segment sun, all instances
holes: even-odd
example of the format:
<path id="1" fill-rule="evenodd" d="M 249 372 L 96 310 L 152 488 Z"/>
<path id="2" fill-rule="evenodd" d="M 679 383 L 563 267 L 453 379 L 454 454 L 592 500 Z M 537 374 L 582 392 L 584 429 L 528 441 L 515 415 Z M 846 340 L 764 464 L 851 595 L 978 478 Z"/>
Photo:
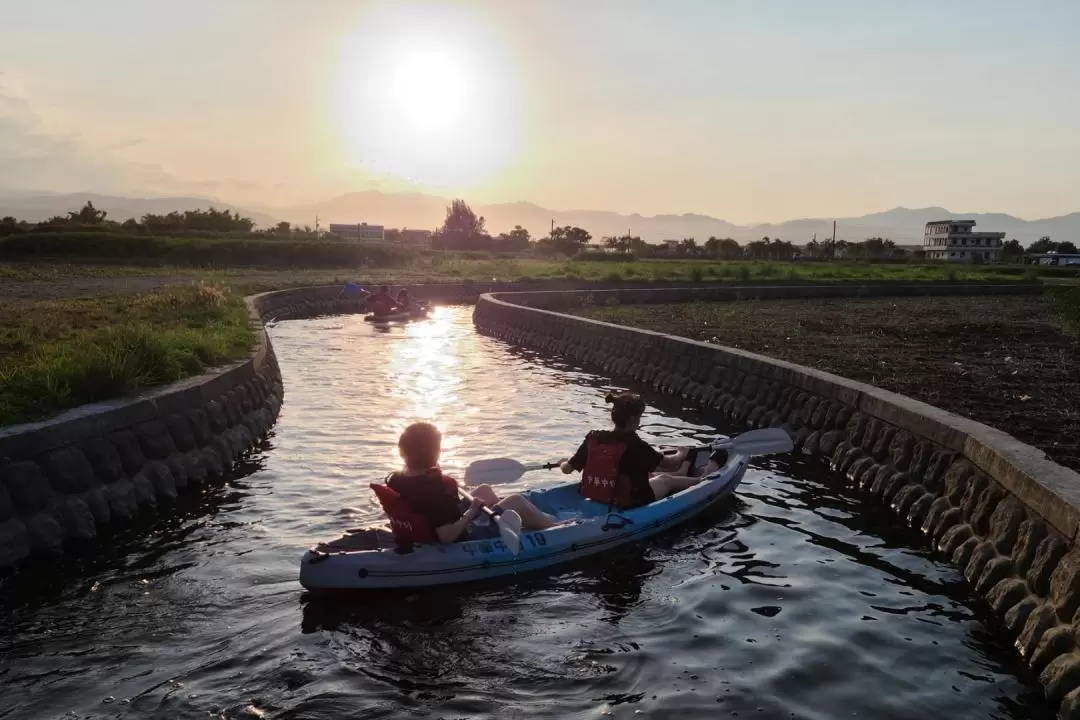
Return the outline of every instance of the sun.
<path id="1" fill-rule="evenodd" d="M 364 17 L 359 30 L 344 39 L 334 98 L 343 162 L 378 177 L 391 176 L 425 188 L 444 190 L 470 190 L 489 184 L 512 165 L 519 152 L 520 120 L 520 87 L 505 56 L 500 55 L 498 38 L 485 31 L 482 22 L 460 5 L 414 5 L 384 4 L 378 14 Z"/>
<path id="2" fill-rule="evenodd" d="M 437 50 L 420 49 L 402 58 L 397 67 L 391 74 L 386 94 L 400 118 L 419 132 L 436 132 L 454 128 L 457 123 L 461 122 L 470 92 L 469 79 L 460 64 L 450 53 Z"/>

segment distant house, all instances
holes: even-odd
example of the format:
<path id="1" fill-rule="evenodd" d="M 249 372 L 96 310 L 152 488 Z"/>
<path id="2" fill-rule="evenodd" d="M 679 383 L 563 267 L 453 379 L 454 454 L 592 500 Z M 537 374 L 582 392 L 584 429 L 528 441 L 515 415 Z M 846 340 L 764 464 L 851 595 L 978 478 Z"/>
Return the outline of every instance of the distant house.
<path id="1" fill-rule="evenodd" d="M 681 244 L 681 240 L 662 240 L 661 245 L 665 250 L 672 251 L 677 251 Z"/>
<path id="2" fill-rule="evenodd" d="M 329 226 L 329 232 L 346 240 L 359 241 L 372 241 L 381 242 L 385 240 L 385 228 L 381 225 L 370 225 L 366 223 L 352 224 L 337 224 L 331 223 Z"/>
<path id="3" fill-rule="evenodd" d="M 1000 262 L 1005 232 L 973 232 L 976 221 L 966 220 L 944 220 L 926 223 L 924 233 L 923 248 L 926 259 L 950 262 Z"/>

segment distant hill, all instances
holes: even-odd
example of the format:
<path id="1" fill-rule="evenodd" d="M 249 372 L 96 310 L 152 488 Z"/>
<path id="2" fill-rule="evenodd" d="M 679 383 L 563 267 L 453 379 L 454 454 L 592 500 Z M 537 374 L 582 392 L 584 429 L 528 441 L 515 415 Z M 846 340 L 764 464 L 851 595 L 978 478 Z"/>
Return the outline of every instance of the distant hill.
<path id="1" fill-rule="evenodd" d="M 519 202 L 503 204 L 470 203 L 474 210 L 485 217 L 489 231 L 498 233 L 520 224 L 535 235 L 546 235 L 552 221 L 557 225 L 575 225 L 585 228 L 596 238 L 630 232 L 650 242 L 693 237 L 702 242 L 711 236 L 730 237 L 744 243 L 767 235 L 802 244 L 817 236 L 820 240 L 832 234 L 832 218 L 803 219 L 742 227 L 721 219 L 697 214 L 643 216 L 593 210 L 550 210 L 531 203 Z M 1026 245 L 1047 234 L 1056 240 L 1080 241 L 1080 212 L 1058 217 L 1030 221 L 999 213 L 956 213 L 939 207 L 913 209 L 899 208 L 858 217 L 837 218 L 837 238 L 858 242 L 869 237 L 886 237 L 899 244 L 921 244 L 925 222 L 952 218 L 976 220 L 976 230 L 1005 232 L 1008 238 L 1015 237 Z M 443 220 L 448 199 L 417 193 L 383 193 L 376 190 L 346 194 L 320 203 L 268 210 L 283 219 L 312 225 L 317 214 L 324 226 L 329 222 L 382 224 L 391 227 L 436 228 Z"/>
<path id="2" fill-rule="evenodd" d="M 138 219 L 146 214 L 165 214 L 175 211 L 179 212 L 196 209 L 205 209 L 212 206 L 220 210 L 232 210 L 252 219 L 259 227 L 267 227 L 275 224 L 279 221 L 267 214 L 251 211 L 222 202 L 198 197 L 132 198 L 85 193 L 65 194 L 31 194 L 13 193 L 0 193 L 0 217 L 11 216 L 30 222 L 40 222 L 55 216 L 78 210 L 88 201 L 93 203 L 95 207 L 108 213 L 108 219 L 122 222 L 130 218 Z"/>
<path id="3" fill-rule="evenodd" d="M 434 229 L 442 223 L 449 199 L 420 193 L 353 192 L 313 204 L 251 210 L 207 198 L 193 197 L 131 198 L 84 193 L 72 194 L 0 190 L 0 216 L 12 215 L 21 220 L 37 221 L 78 209 L 88 200 L 118 221 L 151 213 L 165 213 L 212 206 L 232 210 L 253 219 L 259 227 L 268 227 L 283 219 L 301 225 L 314 225 L 317 215 L 323 229 L 330 223 L 368 223 L 400 228 Z M 651 242 L 692 237 L 703 243 L 708 237 L 731 237 L 743 243 L 766 236 L 803 244 L 817 235 L 819 240 L 832 235 L 832 218 L 801 219 L 757 225 L 737 225 L 721 219 L 699 214 L 642 216 L 595 210 L 552 210 L 527 202 L 496 204 L 470 203 L 475 211 L 486 218 L 488 230 L 495 234 L 522 224 L 535 236 L 546 235 L 553 219 L 556 225 L 575 225 L 585 228 L 596 238 L 631 233 Z M 1003 232 L 1027 245 L 1046 234 L 1055 240 L 1080 242 L 1080 212 L 1057 217 L 1029 221 L 999 213 L 958 213 L 939 207 L 909 209 L 900 207 L 886 211 L 837 220 L 837 238 L 857 242 L 870 237 L 886 237 L 901 245 L 921 245 L 924 226 L 927 221 L 953 218 L 975 220 L 977 230 Z"/>

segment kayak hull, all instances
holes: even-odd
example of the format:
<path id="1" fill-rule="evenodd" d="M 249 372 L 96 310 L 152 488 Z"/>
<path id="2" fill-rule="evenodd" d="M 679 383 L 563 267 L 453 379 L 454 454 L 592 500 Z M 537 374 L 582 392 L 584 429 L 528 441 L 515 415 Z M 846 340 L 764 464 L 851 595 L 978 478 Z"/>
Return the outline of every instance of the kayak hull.
<path id="1" fill-rule="evenodd" d="M 403 322 L 411 320 L 427 318 L 428 314 L 427 310 L 421 310 L 417 311 L 409 311 L 393 313 L 382 315 L 371 313 L 363 317 L 368 322 L 384 323 L 395 322 Z"/>
<path id="2" fill-rule="evenodd" d="M 323 552 L 309 550 L 301 560 L 300 583 L 308 590 L 353 590 L 426 587 L 479 581 L 547 568 L 602 552 L 661 533 L 694 517 L 731 495 L 745 474 L 750 458 L 736 455 L 729 458 L 725 465 L 693 487 L 640 508 L 607 512 L 607 505 L 580 498 L 576 483 L 525 493 L 537 506 L 567 523 L 547 530 L 521 532 L 520 552 L 515 557 L 500 539 L 444 544 L 417 545 L 410 553 L 400 553 L 393 549 Z"/>

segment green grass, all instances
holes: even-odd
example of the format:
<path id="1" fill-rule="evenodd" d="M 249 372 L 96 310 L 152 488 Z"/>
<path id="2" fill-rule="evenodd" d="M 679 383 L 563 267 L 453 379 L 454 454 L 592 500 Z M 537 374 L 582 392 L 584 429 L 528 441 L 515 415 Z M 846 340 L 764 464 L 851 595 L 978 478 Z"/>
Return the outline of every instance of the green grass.
<path id="1" fill-rule="evenodd" d="M 400 263 L 388 266 L 363 264 L 327 268 L 311 267 L 286 268 L 219 266 L 195 267 L 165 262 L 146 266 L 36 262 L 0 262 L 0 283 L 37 280 L 58 281 L 80 278 L 118 278 L 142 276 L 164 276 L 226 282 L 238 289 L 250 292 L 303 285 L 333 283 L 355 280 L 401 284 L 432 282 L 478 282 L 570 279 L 589 281 L 611 281 L 617 278 L 630 282 L 778 282 L 887 280 L 910 281 L 937 280 L 1014 280 L 1058 277 L 1061 269 L 1014 266 L 949 266 L 937 264 L 805 263 L 730 261 L 642 260 L 627 262 L 588 262 L 528 257 L 429 252 L 416 252 Z M 1078 272 L 1069 268 L 1070 279 Z"/>
<path id="2" fill-rule="evenodd" d="M 242 296 L 219 286 L 193 284 L 136 295 L 61 300 L 4 302 L 0 307 L 0 425 L 36 420 L 82 404 L 126 396 L 201 372 L 206 368 L 245 356 L 253 346 L 255 337 Z"/>
<path id="3" fill-rule="evenodd" d="M 1080 340 L 1080 286 L 1065 286 L 1051 287 L 1047 292 L 1056 310 L 1061 317 L 1064 330 L 1069 335 L 1075 339 Z"/>

